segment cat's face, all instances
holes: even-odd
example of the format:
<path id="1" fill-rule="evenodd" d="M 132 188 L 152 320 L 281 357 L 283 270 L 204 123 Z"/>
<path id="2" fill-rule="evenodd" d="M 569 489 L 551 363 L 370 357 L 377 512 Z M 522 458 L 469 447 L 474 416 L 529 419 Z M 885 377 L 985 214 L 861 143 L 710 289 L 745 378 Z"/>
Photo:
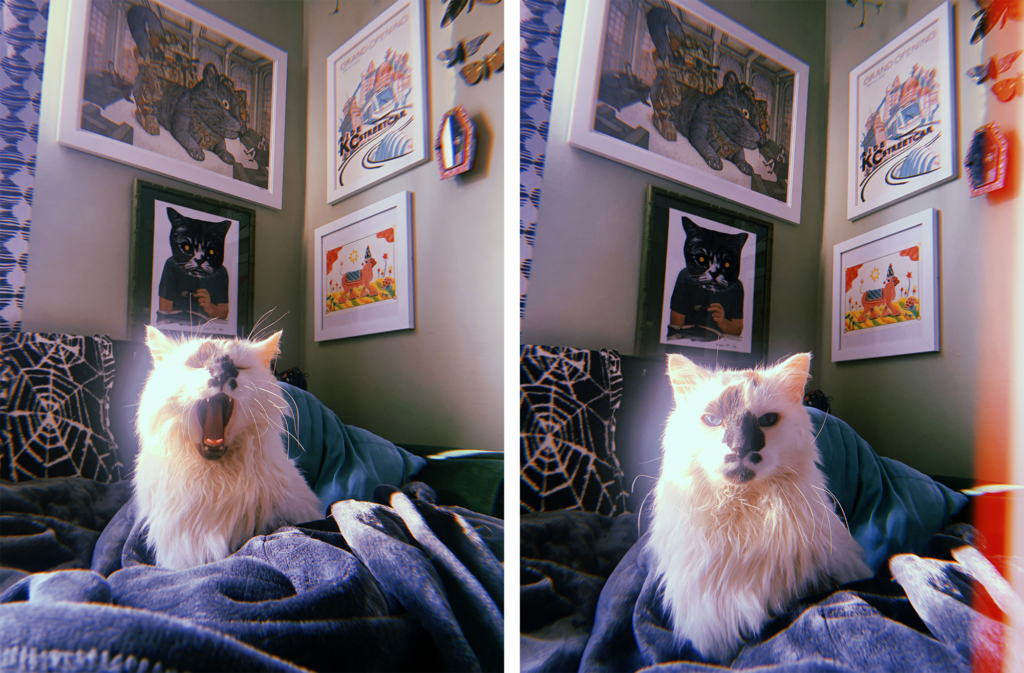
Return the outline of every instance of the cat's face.
<path id="1" fill-rule="evenodd" d="M 241 107 L 239 97 L 230 78 L 219 74 L 214 64 L 207 64 L 204 69 L 203 79 L 191 90 L 192 111 L 217 135 L 224 138 L 237 138 L 246 133 L 247 128 L 244 120 L 245 114 Z"/>
<path id="2" fill-rule="evenodd" d="M 230 452 L 238 436 L 254 429 L 260 434 L 269 431 L 280 432 L 282 407 L 286 408 L 269 365 L 277 353 L 281 331 L 262 341 L 193 338 L 177 341 L 169 338 L 153 327 L 147 327 L 147 342 L 154 360 L 154 367 L 140 400 L 137 432 L 160 436 L 183 438 L 185 444 L 207 460 L 218 460 Z M 168 450 L 177 443 L 168 442 Z"/>
<path id="3" fill-rule="evenodd" d="M 760 481 L 783 477 L 787 471 L 799 470 L 817 457 L 817 451 L 810 434 L 810 419 L 801 402 L 811 360 L 809 354 L 798 354 L 769 369 L 730 371 L 709 371 L 678 355 L 670 355 L 668 364 L 676 405 L 665 431 L 662 476 L 683 485 L 697 479 L 716 485 L 733 487 L 754 486 Z"/>
<path id="4" fill-rule="evenodd" d="M 706 290 L 715 292 L 728 290 L 739 280 L 743 247 L 748 236 L 745 232 L 728 234 L 701 227 L 687 217 L 682 217 L 682 224 L 686 234 L 686 240 L 684 246 L 684 256 L 691 281 Z"/>
<path id="5" fill-rule="evenodd" d="M 727 71 L 722 87 L 711 98 L 711 113 L 715 124 L 725 132 L 729 139 L 747 149 L 756 149 L 766 142 L 769 126 L 765 117 L 767 107 L 766 102 L 755 99 L 753 89 L 741 83 L 733 72 Z"/>
<path id="6" fill-rule="evenodd" d="M 169 239 L 173 257 L 177 265 L 190 276 L 203 278 L 211 276 L 223 266 L 226 236 L 231 225 L 230 221 L 211 222 L 187 217 L 168 206 L 167 213 L 171 226 Z"/>

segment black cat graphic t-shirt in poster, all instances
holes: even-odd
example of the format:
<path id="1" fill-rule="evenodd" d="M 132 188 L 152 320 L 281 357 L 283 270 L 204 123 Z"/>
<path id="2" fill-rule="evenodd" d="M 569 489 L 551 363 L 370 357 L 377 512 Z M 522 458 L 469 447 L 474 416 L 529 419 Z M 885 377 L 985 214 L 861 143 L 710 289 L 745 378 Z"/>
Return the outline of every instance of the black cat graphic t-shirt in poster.
<path id="1" fill-rule="evenodd" d="M 227 270 L 223 267 L 219 267 L 212 275 L 202 278 L 193 276 L 184 271 L 171 256 L 165 263 L 158 290 L 160 298 L 172 301 L 172 311 L 189 311 L 199 313 L 201 309 L 198 301 L 194 296 L 197 290 L 206 289 L 209 293 L 211 303 L 217 305 L 229 303 L 229 279 Z"/>

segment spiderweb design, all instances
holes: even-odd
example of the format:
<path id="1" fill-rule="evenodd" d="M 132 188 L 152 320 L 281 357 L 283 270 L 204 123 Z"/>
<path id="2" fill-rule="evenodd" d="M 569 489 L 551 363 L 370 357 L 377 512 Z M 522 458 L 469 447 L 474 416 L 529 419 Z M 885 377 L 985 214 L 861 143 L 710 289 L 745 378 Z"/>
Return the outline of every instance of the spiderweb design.
<path id="1" fill-rule="evenodd" d="M 524 512 L 574 509 L 612 515 L 625 512 L 625 497 L 621 481 L 622 471 L 614 452 L 615 413 L 620 403 L 622 391 L 621 361 L 617 352 L 610 350 L 586 350 L 528 345 L 521 347 L 520 371 L 521 459 L 520 509 Z"/>
<path id="2" fill-rule="evenodd" d="M 0 456 L 0 478 L 15 482 L 48 477 L 76 476 L 107 483 L 121 480 L 124 468 L 117 456 L 117 446 L 110 428 L 109 393 L 114 381 L 113 343 L 105 336 L 90 337 L 40 333 L 11 333 L 0 338 L 0 440 L 3 446 Z"/>

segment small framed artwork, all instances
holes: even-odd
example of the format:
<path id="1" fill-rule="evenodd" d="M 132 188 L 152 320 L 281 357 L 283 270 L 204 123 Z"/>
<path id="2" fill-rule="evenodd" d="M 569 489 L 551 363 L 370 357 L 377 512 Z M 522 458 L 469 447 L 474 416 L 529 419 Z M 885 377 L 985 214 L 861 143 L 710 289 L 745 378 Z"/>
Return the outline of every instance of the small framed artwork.
<path id="1" fill-rule="evenodd" d="M 315 233 L 315 284 L 313 309 L 315 341 L 319 341 L 414 328 L 414 288 L 411 207 L 411 193 L 406 191 L 318 228 Z"/>
<path id="2" fill-rule="evenodd" d="M 142 4 L 125 0 L 83 0 L 69 3 L 57 136 L 59 144 L 191 183 L 278 210 L 282 205 L 287 54 L 282 50 L 184 0 L 150 0 Z"/>
<path id="3" fill-rule="evenodd" d="M 594 0 L 587 3 L 568 136 L 570 144 L 602 156 L 687 185 L 792 223 L 800 220 L 809 65 L 697 0 Z"/>
<path id="4" fill-rule="evenodd" d="M 927 209 L 834 246 L 832 328 L 832 362 L 898 355 L 939 350 L 939 319 L 937 210 Z"/>
<path id="5" fill-rule="evenodd" d="M 762 362 L 767 355 L 772 224 L 700 202 L 651 186 L 648 195 L 644 234 L 635 350 L 637 355 L 683 353 L 695 361 L 737 367 L 750 367 Z"/>
<path id="6" fill-rule="evenodd" d="M 423 0 L 399 0 L 330 55 L 327 60 L 327 137 L 329 141 L 327 156 L 327 202 L 334 203 L 428 160 L 430 143 L 424 63 L 424 33 Z"/>
<path id="7" fill-rule="evenodd" d="M 952 179 L 957 175 L 956 157 L 957 127 L 954 86 L 956 78 L 951 75 L 953 63 L 951 5 L 945 2 L 850 72 L 848 196 L 848 218 L 854 220 Z"/>
<path id="8" fill-rule="evenodd" d="M 129 339 L 143 340 L 145 325 L 151 325 L 165 331 L 218 336 L 247 337 L 253 325 L 253 275 L 255 211 L 137 179 L 133 183 L 133 219 L 130 246 Z"/>

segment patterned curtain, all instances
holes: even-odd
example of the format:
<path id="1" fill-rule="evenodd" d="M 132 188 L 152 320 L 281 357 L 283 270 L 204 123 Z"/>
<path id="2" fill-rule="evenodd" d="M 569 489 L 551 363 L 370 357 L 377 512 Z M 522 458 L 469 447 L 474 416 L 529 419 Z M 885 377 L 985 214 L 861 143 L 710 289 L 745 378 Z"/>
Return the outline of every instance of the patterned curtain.
<path id="1" fill-rule="evenodd" d="M 520 326 L 525 312 L 533 244 L 535 238 L 552 99 L 562 21 L 564 12 L 565 0 L 521 0 L 521 66 L 520 217 L 521 262 L 520 273 Z"/>
<path id="2" fill-rule="evenodd" d="M 47 24 L 48 0 L 0 0 L 0 259 L 0 333 L 20 330 L 24 295 L 24 284 L 27 267 L 37 143 L 43 62 Z"/>

